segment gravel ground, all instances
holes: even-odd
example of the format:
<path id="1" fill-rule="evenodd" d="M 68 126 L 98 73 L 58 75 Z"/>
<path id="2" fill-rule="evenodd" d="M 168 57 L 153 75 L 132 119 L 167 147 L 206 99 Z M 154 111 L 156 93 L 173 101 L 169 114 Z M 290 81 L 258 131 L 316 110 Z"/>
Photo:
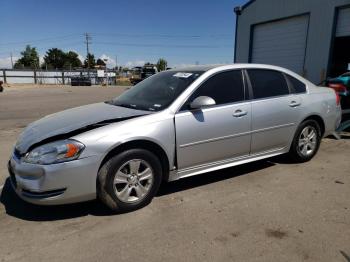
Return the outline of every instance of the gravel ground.
<path id="1" fill-rule="evenodd" d="M 6 163 L 18 134 L 27 124 L 47 114 L 75 106 L 105 100 L 120 94 L 125 88 L 77 87 L 26 88 L 12 87 L 0 94 L 0 186 L 5 183 L 1 196 L 0 211 L 0 261 L 326 261 L 350 261 L 350 160 L 350 135 L 345 135 L 343 140 L 324 139 L 319 152 L 312 161 L 302 164 L 293 164 L 279 157 L 186 179 L 164 185 L 157 196 L 149 206 L 132 213 L 113 215 L 97 201 L 59 207 L 39 207 L 24 203 L 15 196 L 7 181 Z"/>

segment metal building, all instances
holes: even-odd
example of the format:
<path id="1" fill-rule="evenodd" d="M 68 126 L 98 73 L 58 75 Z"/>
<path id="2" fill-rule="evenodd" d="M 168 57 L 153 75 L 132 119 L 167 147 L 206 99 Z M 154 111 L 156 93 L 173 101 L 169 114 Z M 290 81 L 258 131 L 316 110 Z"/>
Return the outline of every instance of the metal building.
<path id="1" fill-rule="evenodd" d="M 328 76 L 336 76 L 349 70 L 350 64 L 350 0 L 251 0 L 244 5 L 235 8 L 236 18 L 235 56 L 234 60 L 238 63 L 261 63 L 277 65 L 288 68 L 302 75 L 317 84 L 324 80 Z"/>

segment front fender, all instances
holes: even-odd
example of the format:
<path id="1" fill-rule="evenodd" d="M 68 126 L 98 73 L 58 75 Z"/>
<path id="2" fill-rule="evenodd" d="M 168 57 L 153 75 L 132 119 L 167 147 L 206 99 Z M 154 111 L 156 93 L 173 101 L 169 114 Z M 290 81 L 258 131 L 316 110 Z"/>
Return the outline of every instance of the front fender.
<path id="1" fill-rule="evenodd" d="M 73 138 L 83 143 L 86 147 L 81 156 L 81 157 L 98 156 L 102 162 L 109 152 L 126 143 L 133 141 L 140 141 L 140 140 L 152 142 L 162 148 L 168 158 L 170 167 L 174 166 L 175 150 L 175 131 L 173 117 L 167 117 L 154 121 L 145 121 L 141 118 L 134 119 L 119 123 L 99 128 L 79 135 Z"/>

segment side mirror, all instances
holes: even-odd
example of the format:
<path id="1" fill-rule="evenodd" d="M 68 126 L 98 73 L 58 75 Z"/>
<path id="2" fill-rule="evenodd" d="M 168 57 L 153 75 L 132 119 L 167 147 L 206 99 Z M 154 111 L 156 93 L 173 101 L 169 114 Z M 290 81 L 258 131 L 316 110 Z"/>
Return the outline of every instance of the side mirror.
<path id="1" fill-rule="evenodd" d="M 193 100 L 190 104 L 190 108 L 193 109 L 199 109 L 215 105 L 216 103 L 214 99 L 210 97 L 206 96 L 200 96 Z"/>

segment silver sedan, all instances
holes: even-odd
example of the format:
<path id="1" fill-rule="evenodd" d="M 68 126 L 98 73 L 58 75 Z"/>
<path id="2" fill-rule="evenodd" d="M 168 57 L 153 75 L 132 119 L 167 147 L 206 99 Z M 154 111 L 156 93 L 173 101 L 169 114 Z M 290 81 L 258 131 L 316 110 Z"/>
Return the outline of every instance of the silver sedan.
<path id="1" fill-rule="evenodd" d="M 322 137 L 331 134 L 340 123 L 341 111 L 338 98 L 332 89 L 317 87 L 305 79 L 286 69 L 274 66 L 250 64 L 235 64 L 215 67 L 193 67 L 164 71 L 144 80 L 118 97 L 106 102 L 88 105 L 71 109 L 47 116 L 29 125 L 19 137 L 8 165 L 9 172 L 14 189 L 21 198 L 31 203 L 47 205 L 72 203 L 99 198 L 114 211 L 130 211 L 147 205 L 155 195 L 162 181 L 171 181 L 287 153 L 293 161 L 302 162 L 310 160 L 317 153 Z"/>

